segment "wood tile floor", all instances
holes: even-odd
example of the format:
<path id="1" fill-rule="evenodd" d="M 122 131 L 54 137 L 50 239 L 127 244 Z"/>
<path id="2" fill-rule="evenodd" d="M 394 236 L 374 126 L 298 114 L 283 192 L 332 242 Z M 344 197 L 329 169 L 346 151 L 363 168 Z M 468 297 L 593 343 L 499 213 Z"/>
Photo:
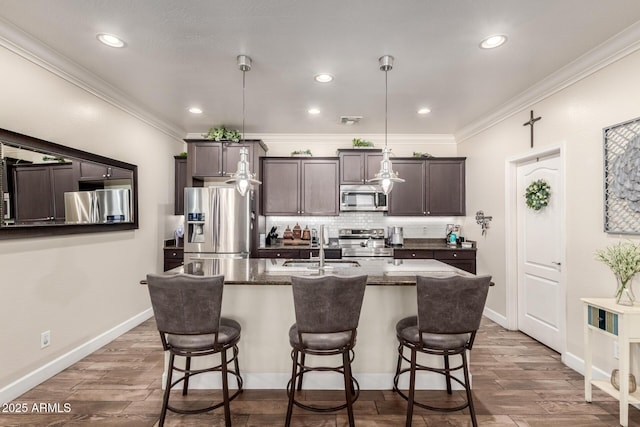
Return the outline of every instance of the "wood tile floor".
<path id="1" fill-rule="evenodd" d="M 471 355 L 475 405 L 480 426 L 529 426 L 533 427 L 590 426 L 618 426 L 618 402 L 595 389 L 593 403 L 585 403 L 583 397 L 583 376 L 561 364 L 559 355 L 519 332 L 512 332 L 484 319 Z M 29 409 L 25 414 L 0 414 L 0 426 L 85 426 L 89 425 L 126 426 L 157 426 L 162 394 L 160 380 L 163 362 L 163 355 L 154 321 L 151 319 L 16 399 L 12 404 L 26 404 Z M 282 390 L 247 390 L 231 403 L 233 426 L 283 426 L 287 406 L 286 393 Z M 406 403 L 390 390 L 363 391 L 354 408 L 357 426 L 403 426 Z M 471 426 L 467 411 L 446 414 L 417 409 L 413 419 L 413 426 Z M 346 411 L 328 414 L 308 413 L 295 408 L 293 425 L 334 427 L 347 425 Z M 224 422 L 221 408 L 209 413 L 185 416 L 168 413 L 166 426 L 223 426 Z M 314 402 L 338 400 L 343 394 L 331 391 L 303 391 L 305 400 Z M 419 397 L 432 402 L 446 400 L 446 391 L 422 391 Z M 60 404 L 60 413 L 37 413 L 32 410 L 34 404 Z M 212 391 L 193 390 L 189 398 L 204 402 L 212 397 Z M 640 426 L 640 411 L 630 407 L 630 426 Z M 70 404 L 70 411 L 65 413 L 64 403 Z M 461 399 L 455 391 L 451 400 Z"/>

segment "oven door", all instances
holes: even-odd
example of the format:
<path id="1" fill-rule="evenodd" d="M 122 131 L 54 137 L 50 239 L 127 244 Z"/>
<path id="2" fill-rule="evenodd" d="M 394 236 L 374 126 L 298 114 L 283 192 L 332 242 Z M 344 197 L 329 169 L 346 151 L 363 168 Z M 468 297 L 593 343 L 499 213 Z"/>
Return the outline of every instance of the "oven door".
<path id="1" fill-rule="evenodd" d="M 354 246 L 352 247 L 342 247 L 341 252 L 342 258 L 372 258 L 389 257 L 393 257 L 393 248 L 379 247 L 375 248 L 371 247 L 360 247 Z"/>

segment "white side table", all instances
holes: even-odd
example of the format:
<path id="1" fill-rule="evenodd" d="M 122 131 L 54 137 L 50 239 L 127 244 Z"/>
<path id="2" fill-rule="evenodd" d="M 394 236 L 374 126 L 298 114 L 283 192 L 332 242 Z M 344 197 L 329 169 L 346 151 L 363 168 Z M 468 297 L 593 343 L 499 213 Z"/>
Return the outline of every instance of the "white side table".
<path id="1" fill-rule="evenodd" d="M 619 418 L 621 426 L 628 427 L 628 404 L 640 404 L 640 389 L 633 393 L 628 393 L 629 388 L 630 344 L 640 342 L 640 305 L 634 306 L 617 305 L 614 298 L 582 298 L 584 305 L 585 387 L 585 401 L 592 402 L 592 384 L 618 400 L 620 405 Z M 612 336 L 617 339 L 619 347 L 619 379 L 620 391 L 616 390 L 609 381 L 592 380 L 592 357 L 591 336 L 594 331 Z"/>

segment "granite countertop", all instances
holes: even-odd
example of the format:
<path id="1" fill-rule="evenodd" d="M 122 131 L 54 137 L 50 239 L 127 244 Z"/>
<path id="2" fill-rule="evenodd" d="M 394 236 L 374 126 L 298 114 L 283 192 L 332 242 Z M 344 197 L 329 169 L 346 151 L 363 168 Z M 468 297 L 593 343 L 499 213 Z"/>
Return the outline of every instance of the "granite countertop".
<path id="1" fill-rule="evenodd" d="M 199 275 L 208 275 L 225 274 L 225 285 L 291 285 L 291 276 L 317 276 L 321 274 L 331 274 L 343 276 L 368 274 L 367 285 L 400 286 L 414 286 L 416 282 L 416 275 L 426 275 L 436 277 L 444 277 L 453 275 L 474 276 L 472 274 L 433 259 L 413 260 L 395 260 L 390 258 L 355 260 L 358 265 L 350 265 L 354 260 L 327 260 L 328 267 L 323 273 L 309 265 L 316 260 L 293 260 L 254 258 L 242 259 L 220 258 L 222 259 L 203 258 L 168 271 L 166 274 L 185 273 Z M 288 267 L 284 263 L 295 264 Z"/>
<path id="2" fill-rule="evenodd" d="M 184 242 L 183 238 L 179 238 L 179 241 L 177 246 L 175 240 L 176 239 L 168 239 L 164 240 L 163 245 L 163 249 L 183 249 L 184 247 Z"/>

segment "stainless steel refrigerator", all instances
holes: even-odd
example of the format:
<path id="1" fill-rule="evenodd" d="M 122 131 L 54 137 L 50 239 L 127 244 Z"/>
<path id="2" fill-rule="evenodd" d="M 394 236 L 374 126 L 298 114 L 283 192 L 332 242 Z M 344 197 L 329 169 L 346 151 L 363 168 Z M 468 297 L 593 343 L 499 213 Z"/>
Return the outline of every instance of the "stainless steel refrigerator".
<path id="1" fill-rule="evenodd" d="M 188 187 L 184 189 L 185 199 L 185 230 L 184 243 L 185 265 L 193 259 L 204 258 L 248 258 L 250 250 L 250 231 L 251 227 L 250 212 L 251 194 L 242 196 L 236 191 L 234 186 L 224 185 L 205 187 Z"/>
<path id="2" fill-rule="evenodd" d="M 130 193 L 129 189 L 97 189 L 99 190 L 88 191 L 64 192 L 65 214 L 65 223 L 72 224 L 107 223 L 131 222 Z"/>

